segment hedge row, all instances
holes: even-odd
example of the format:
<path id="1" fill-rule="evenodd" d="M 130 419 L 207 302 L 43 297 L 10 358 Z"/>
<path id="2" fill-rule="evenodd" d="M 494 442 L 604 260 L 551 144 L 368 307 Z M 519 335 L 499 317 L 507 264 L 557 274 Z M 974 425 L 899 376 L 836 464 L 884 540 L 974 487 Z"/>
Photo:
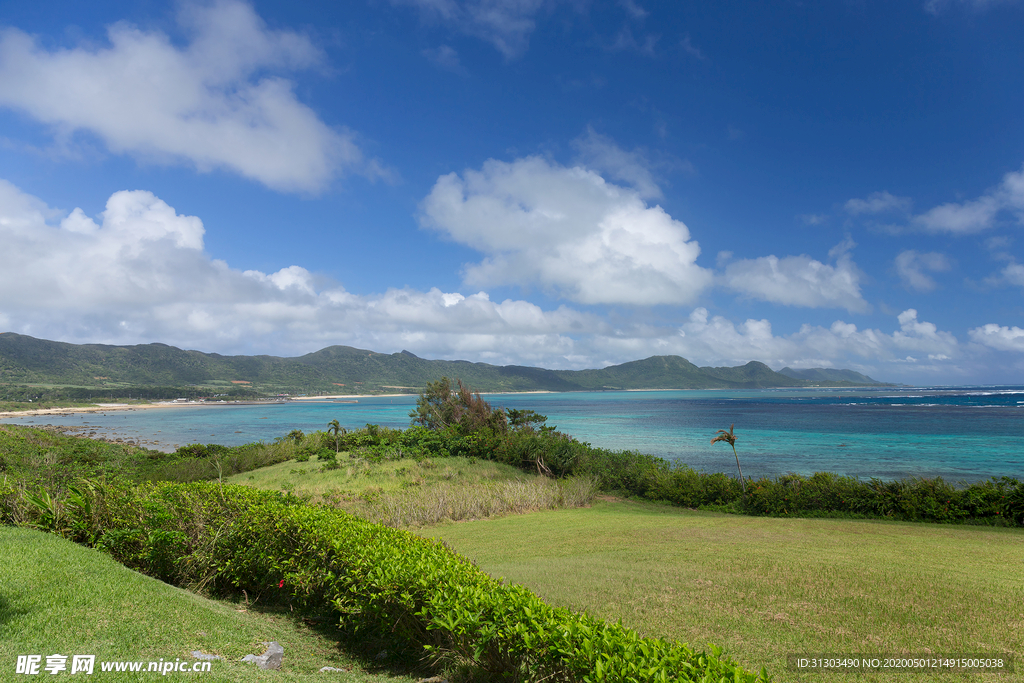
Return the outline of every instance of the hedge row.
<path id="1" fill-rule="evenodd" d="M 210 483 L 117 485 L 92 483 L 70 489 L 67 499 L 57 500 L 37 495 L 31 500 L 0 478 L 0 523 L 27 522 L 109 551 L 123 563 L 173 583 L 223 593 L 244 591 L 252 597 L 288 602 L 309 612 L 335 614 L 345 629 L 387 641 L 390 649 L 427 656 L 435 666 L 467 665 L 495 680 L 560 681 L 720 681 L 741 682 L 770 681 L 766 671 L 754 675 L 722 656 L 719 649 L 698 653 L 679 643 L 643 637 L 625 627 L 545 604 L 528 589 L 495 580 L 439 542 L 362 520 L 342 511 L 309 505 L 282 494 Z"/>
<path id="2" fill-rule="evenodd" d="M 809 477 L 794 474 L 743 482 L 727 474 L 698 472 L 685 465 L 633 451 L 613 451 L 595 447 L 555 431 L 509 431 L 501 433 L 486 427 L 467 434 L 456 428 L 432 430 L 417 426 L 402 431 L 371 426 L 341 436 L 341 447 L 356 456 L 373 461 L 397 458 L 457 455 L 498 461 L 532 472 L 543 472 L 555 477 L 598 476 L 603 489 L 692 508 L 726 509 L 744 514 L 778 516 L 840 516 L 948 523 L 964 523 L 1003 526 L 1024 526 L 1024 482 L 1007 476 L 967 485 L 954 485 L 939 478 L 887 481 L 872 479 L 866 481 L 830 473 L 817 473 Z M 308 435 L 316 445 L 329 436 Z"/>

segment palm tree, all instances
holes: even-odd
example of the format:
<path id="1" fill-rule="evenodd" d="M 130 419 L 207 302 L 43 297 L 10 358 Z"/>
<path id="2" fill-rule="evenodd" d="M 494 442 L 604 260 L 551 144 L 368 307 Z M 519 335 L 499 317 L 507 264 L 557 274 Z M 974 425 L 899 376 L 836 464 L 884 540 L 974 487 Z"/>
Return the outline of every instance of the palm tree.
<path id="1" fill-rule="evenodd" d="M 735 446 L 736 437 L 733 432 L 734 424 L 732 424 L 729 431 L 723 430 L 718 430 L 718 436 L 711 440 L 712 445 L 717 442 L 722 441 L 729 443 L 733 448 L 736 459 L 739 476 L 744 493 L 745 493 L 745 482 L 743 478 L 742 472 L 736 451 Z"/>
<path id="2" fill-rule="evenodd" d="M 340 448 L 339 444 L 340 436 L 346 434 L 345 429 L 341 427 L 338 420 L 334 418 L 328 425 L 328 432 L 333 432 L 335 437 L 336 447 L 336 455 L 340 452 Z"/>

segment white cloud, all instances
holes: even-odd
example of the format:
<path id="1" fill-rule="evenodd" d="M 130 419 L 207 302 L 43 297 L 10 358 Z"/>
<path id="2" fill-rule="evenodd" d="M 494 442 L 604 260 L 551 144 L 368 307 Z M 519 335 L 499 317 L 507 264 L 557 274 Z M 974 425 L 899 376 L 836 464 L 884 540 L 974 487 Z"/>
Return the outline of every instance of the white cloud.
<path id="1" fill-rule="evenodd" d="M 946 232 L 956 234 L 963 234 L 977 232 L 991 227 L 995 217 L 1001 208 L 1000 204 L 995 197 L 987 196 L 973 201 L 961 203 L 947 203 L 933 208 L 923 214 L 914 217 L 913 222 L 916 226 L 920 227 L 930 232 Z"/>
<path id="2" fill-rule="evenodd" d="M 824 214 L 802 214 L 797 217 L 806 225 L 824 225 L 828 220 L 828 216 Z"/>
<path id="3" fill-rule="evenodd" d="M 322 54 L 305 36 L 289 31 L 269 30 L 251 6 L 237 0 L 220 0 L 209 5 L 184 5 L 179 21 L 192 40 L 179 48 L 165 34 L 118 23 L 107 28 L 108 45 L 50 49 L 16 28 L 0 31 L 0 106 L 17 109 L 52 127 L 61 137 L 81 130 L 99 137 L 111 151 L 161 163 L 189 163 L 201 171 L 226 169 L 281 191 L 316 191 L 324 187 L 340 169 L 375 175 L 384 174 L 376 163 L 367 161 L 348 132 L 332 129 L 294 95 L 292 83 L 279 74 L 318 65 Z"/>
<path id="4" fill-rule="evenodd" d="M 991 228 L 1000 212 L 1007 211 L 1014 213 L 1020 222 L 1024 222 L 1024 167 L 1021 171 L 1007 173 L 1000 184 L 977 199 L 959 203 L 948 203 L 937 206 L 924 213 L 913 218 L 912 223 L 917 227 L 933 233 L 969 234 Z"/>
<path id="5" fill-rule="evenodd" d="M 871 309 L 860 293 L 860 272 L 847 251 L 853 244 L 846 241 L 830 252 L 830 256 L 837 257 L 835 265 L 828 265 L 805 255 L 781 258 L 771 255 L 754 259 L 744 259 L 727 264 L 722 278 L 723 284 L 733 290 L 757 299 L 786 305 L 812 307 L 841 307 L 853 312 L 865 312 Z"/>
<path id="6" fill-rule="evenodd" d="M 1019 286 L 1024 287 L 1024 265 L 1016 263 L 1011 263 L 1004 268 L 1001 272 L 1002 278 L 1008 283 Z"/>
<path id="7" fill-rule="evenodd" d="M 609 45 L 609 49 L 615 51 L 621 51 L 625 50 L 636 51 L 649 57 L 655 57 L 655 47 L 661 36 L 649 34 L 643 36 L 638 40 L 629 26 L 623 26 L 620 31 L 616 34 L 614 41 Z"/>
<path id="8" fill-rule="evenodd" d="M 677 304 L 691 302 L 711 281 L 711 273 L 695 264 L 700 250 L 683 223 L 673 219 L 660 206 L 648 207 L 637 191 L 609 183 L 593 171 L 581 167 L 567 168 L 539 157 L 529 157 L 509 163 L 489 159 L 480 171 L 466 170 L 462 177 L 454 173 L 440 177 L 422 205 L 423 223 L 487 255 L 483 262 L 467 267 L 465 279 L 472 286 L 509 284 L 544 286 L 571 300 L 587 304 Z"/>
<path id="9" fill-rule="evenodd" d="M 989 250 L 993 259 L 1007 261 L 1012 261 L 1013 257 L 1008 250 L 1012 243 L 1012 238 L 1003 235 L 987 238 L 984 242 L 985 248 Z"/>
<path id="10" fill-rule="evenodd" d="M 950 271 L 951 265 L 948 258 L 944 255 L 936 252 L 920 253 L 914 250 L 905 250 L 898 255 L 895 260 L 896 269 L 905 286 L 916 291 L 925 292 L 934 290 L 938 284 L 924 271 L 939 272 Z"/>
<path id="11" fill-rule="evenodd" d="M 845 210 L 852 215 L 867 214 L 876 214 L 894 212 L 908 212 L 912 205 L 912 200 L 908 198 L 895 196 L 886 191 L 872 193 L 865 199 L 849 199 L 844 206 Z"/>
<path id="12" fill-rule="evenodd" d="M 459 74 L 465 74 L 466 72 L 460 62 L 458 54 L 456 50 L 447 45 L 442 45 L 437 48 L 423 50 L 422 54 L 439 67 L 448 71 Z"/>
<path id="13" fill-rule="evenodd" d="M 894 346 L 902 350 L 914 351 L 927 354 L 949 356 L 956 353 L 957 345 L 957 340 L 951 333 L 939 331 L 935 324 L 928 322 L 922 322 L 917 319 L 918 312 L 914 309 L 907 309 L 897 317 L 902 329 L 894 333 L 892 337 Z"/>
<path id="14" fill-rule="evenodd" d="M 1005 257 L 998 260 L 1006 260 L 1011 261 L 997 273 L 989 277 L 985 278 L 984 283 L 990 286 L 999 287 L 1009 285 L 1024 287 L 1024 264 L 1017 263 L 1011 255 L 1005 255 Z"/>
<path id="15" fill-rule="evenodd" d="M 423 55 L 432 61 L 437 66 L 445 71 L 449 71 L 460 76 L 465 76 L 467 72 L 459 59 L 459 54 L 454 47 L 447 45 L 443 45 L 430 49 L 423 50 Z"/>
<path id="16" fill-rule="evenodd" d="M 1009 327 L 991 323 L 969 330 L 969 334 L 972 340 L 991 348 L 1002 351 L 1024 352 L 1024 330 L 1017 326 Z"/>
<path id="17" fill-rule="evenodd" d="M 663 195 L 650 170 L 652 164 L 641 150 L 627 151 L 622 149 L 610 137 L 599 134 L 589 125 L 584 134 L 571 143 L 578 153 L 581 165 L 600 173 L 611 180 L 625 183 L 633 187 L 645 199 L 660 199 Z"/>
<path id="18" fill-rule="evenodd" d="M 444 22 L 462 32 L 489 42 L 508 59 L 520 56 L 528 49 L 530 36 L 536 27 L 534 16 L 546 6 L 558 0 L 391 0 L 394 5 L 413 5 L 418 7 L 429 20 Z"/>
<path id="19" fill-rule="evenodd" d="M 702 62 L 707 60 L 707 58 L 699 48 L 692 44 L 689 34 L 687 34 L 680 40 L 680 45 L 684 51 Z"/>
<path id="20" fill-rule="evenodd" d="M 634 20 L 641 21 L 645 19 L 649 14 L 649 12 L 639 5 L 633 0 L 620 0 L 619 3 Z"/>

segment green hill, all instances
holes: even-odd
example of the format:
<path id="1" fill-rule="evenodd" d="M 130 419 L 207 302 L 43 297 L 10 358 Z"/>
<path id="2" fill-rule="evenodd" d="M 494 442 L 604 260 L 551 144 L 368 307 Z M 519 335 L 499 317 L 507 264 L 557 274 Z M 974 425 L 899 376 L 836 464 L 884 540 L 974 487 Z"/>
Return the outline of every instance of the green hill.
<path id="1" fill-rule="evenodd" d="M 0 383 L 10 385 L 38 384 L 112 392 L 134 387 L 193 387 L 193 393 L 223 393 L 241 388 L 263 393 L 347 393 L 414 392 L 443 376 L 459 378 L 478 391 L 560 391 L 618 389 L 683 389 L 796 387 L 809 385 L 808 379 L 775 372 L 756 360 L 739 367 L 698 367 L 679 356 L 658 356 L 599 369 L 573 371 L 455 361 L 423 359 L 407 351 L 386 354 L 345 346 L 333 346 L 298 357 L 252 356 L 227 356 L 180 349 L 160 343 L 126 346 L 91 344 L 80 345 L 44 340 L 13 333 L 1 333 L 0 338 Z M 836 378 L 835 383 L 857 383 L 852 379 Z M 872 379 L 851 372 L 871 384 Z"/>

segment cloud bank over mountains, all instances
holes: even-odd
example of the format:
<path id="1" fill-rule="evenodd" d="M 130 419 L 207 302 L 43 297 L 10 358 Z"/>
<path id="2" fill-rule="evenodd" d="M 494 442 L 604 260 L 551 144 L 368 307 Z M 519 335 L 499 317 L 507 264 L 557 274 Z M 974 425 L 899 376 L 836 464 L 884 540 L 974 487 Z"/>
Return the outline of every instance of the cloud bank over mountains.
<path id="1" fill-rule="evenodd" d="M 658 354 L 679 354 L 700 364 L 725 365 L 760 360 L 774 366 L 848 366 L 877 370 L 911 367 L 923 381 L 945 360 L 964 359 L 974 351 L 909 309 L 898 316 L 898 329 L 888 333 L 836 320 L 829 328 L 806 325 L 792 335 L 775 335 L 767 318 L 737 324 L 698 305 L 681 324 L 641 322 L 614 323 L 605 315 L 562 305 L 550 311 L 524 300 L 491 301 L 486 292 L 465 293 L 402 288 L 371 295 L 353 295 L 340 284 L 295 265 L 270 273 L 240 269 L 205 253 L 205 229 L 199 217 L 181 215 L 149 191 L 116 191 L 95 220 L 80 209 L 63 214 L 5 181 L 0 183 L 0 242 L 8 246 L 0 255 L 0 298 L 8 302 L 0 318 L 0 328 L 39 337 L 112 343 L 136 343 L 157 340 L 179 346 L 231 353 L 299 354 L 337 343 L 378 350 L 412 348 L 425 355 L 562 368 L 590 367 Z M 667 258 L 690 268 L 693 288 L 709 286 L 711 273 L 694 265 L 685 227 L 642 203 L 635 194 L 606 184 L 592 173 L 531 158 L 516 164 L 489 164 L 483 172 L 441 177 L 423 207 L 463 241 L 517 258 L 526 258 L 503 221 L 538 222 L 537 230 L 549 230 L 560 215 L 550 205 L 522 204 L 525 197 L 543 198 L 536 186 L 515 174 L 525 168 L 537 169 L 548 187 L 568 186 L 574 198 L 602 198 L 590 214 L 594 221 L 567 228 L 563 247 L 595 240 L 606 246 L 593 249 L 597 269 L 648 269 L 656 276 L 663 264 L 631 246 L 615 257 L 615 239 L 603 241 L 607 230 L 650 231 L 648 239 L 664 239 Z M 588 265 L 569 255 L 565 276 L 553 281 L 544 267 L 556 267 L 557 257 L 530 272 L 538 280 L 613 302 L 625 296 L 618 276 L 601 289 L 584 271 Z M 973 343 L 1001 350 L 1024 350 L 1024 331 L 987 324 L 970 332 Z M 659 286 L 640 290 L 650 303 L 680 292 L 689 297 L 684 285 L 665 277 Z M 485 222 L 469 221 L 464 211 L 476 212 Z"/>

